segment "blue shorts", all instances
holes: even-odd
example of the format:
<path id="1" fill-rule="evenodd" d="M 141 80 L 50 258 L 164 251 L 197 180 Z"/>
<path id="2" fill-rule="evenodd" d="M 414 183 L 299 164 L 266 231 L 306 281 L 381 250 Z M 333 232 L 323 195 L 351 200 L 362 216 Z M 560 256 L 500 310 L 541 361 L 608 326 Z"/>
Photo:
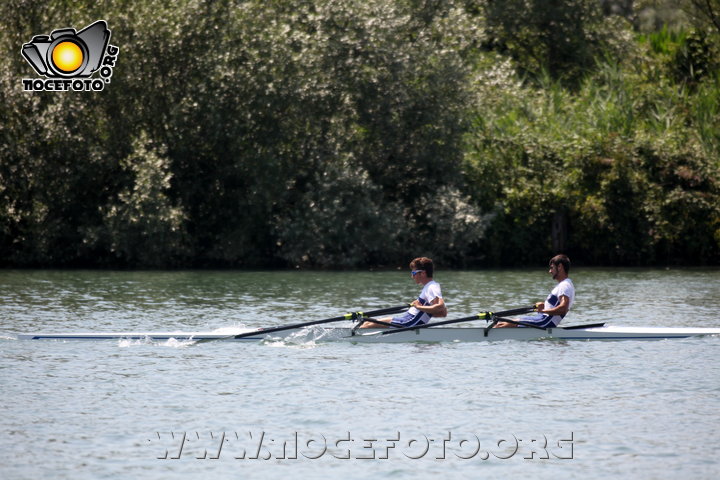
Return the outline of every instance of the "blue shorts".
<path id="1" fill-rule="evenodd" d="M 533 325 L 542 328 L 551 328 L 558 327 L 554 319 L 555 317 L 546 314 L 538 313 L 537 314 L 520 317 L 519 321 Z M 524 325 L 519 325 L 517 326 L 521 327 Z"/>
<path id="2" fill-rule="evenodd" d="M 417 315 L 413 315 L 409 312 L 405 312 L 392 318 L 391 323 L 398 326 L 403 327 L 410 327 L 424 324 L 425 322 L 422 321 L 423 313 L 419 312 Z"/>

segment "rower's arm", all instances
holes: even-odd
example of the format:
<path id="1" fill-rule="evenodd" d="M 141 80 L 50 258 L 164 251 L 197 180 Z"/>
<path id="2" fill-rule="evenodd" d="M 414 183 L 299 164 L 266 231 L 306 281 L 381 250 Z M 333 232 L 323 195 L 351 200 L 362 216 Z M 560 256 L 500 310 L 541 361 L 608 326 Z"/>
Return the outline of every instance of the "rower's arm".
<path id="1" fill-rule="evenodd" d="M 548 309 L 544 309 L 544 303 L 540 303 L 536 304 L 538 312 L 544 313 L 548 315 L 553 316 L 557 315 L 562 316 L 566 315 L 569 310 L 569 297 L 565 295 L 561 295 L 559 304 L 555 307 Z"/>
<path id="2" fill-rule="evenodd" d="M 414 301 L 412 305 L 419 310 L 428 314 L 434 317 L 447 317 L 447 308 L 444 301 L 441 297 L 436 297 L 431 303 L 430 305 L 420 305 L 418 301 Z"/>

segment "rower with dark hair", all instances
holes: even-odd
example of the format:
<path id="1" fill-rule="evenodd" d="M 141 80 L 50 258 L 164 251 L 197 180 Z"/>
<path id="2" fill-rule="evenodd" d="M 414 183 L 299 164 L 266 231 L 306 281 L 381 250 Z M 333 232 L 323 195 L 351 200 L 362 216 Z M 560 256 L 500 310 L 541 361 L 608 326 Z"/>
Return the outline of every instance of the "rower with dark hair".
<path id="1" fill-rule="evenodd" d="M 434 269 L 433 261 L 426 257 L 418 257 L 411 261 L 409 266 L 413 280 L 424 287 L 417 299 L 413 301 L 409 310 L 392 318 L 380 319 L 384 324 L 374 323 L 371 319 L 362 324 L 359 328 L 386 328 L 388 323 L 398 327 L 410 327 L 428 323 L 432 317 L 447 317 L 447 309 L 442 296 L 440 284 L 433 279 Z"/>
<path id="2" fill-rule="evenodd" d="M 574 301 L 575 291 L 573 282 L 568 276 L 570 268 L 570 260 L 566 255 L 560 254 L 552 258 L 549 263 L 549 272 L 558 283 L 553 289 L 544 302 L 539 302 L 535 304 L 538 314 L 521 318 L 522 323 L 531 324 L 543 328 L 550 328 L 558 326 L 570 309 Z M 517 327 L 517 323 L 501 322 L 496 325 L 496 328 Z"/>

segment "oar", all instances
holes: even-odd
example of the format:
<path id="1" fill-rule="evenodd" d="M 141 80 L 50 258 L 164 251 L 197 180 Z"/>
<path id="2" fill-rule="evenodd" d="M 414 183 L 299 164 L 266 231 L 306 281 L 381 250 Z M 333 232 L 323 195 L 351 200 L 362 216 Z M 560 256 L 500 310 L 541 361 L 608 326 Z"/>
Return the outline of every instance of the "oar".
<path id="1" fill-rule="evenodd" d="M 443 321 L 430 323 L 408 327 L 386 330 L 364 334 L 362 335 L 385 335 L 399 333 L 405 331 L 415 330 L 423 328 L 430 328 L 438 326 L 477 320 L 489 320 L 498 317 L 513 315 L 518 315 L 528 313 L 535 311 L 534 305 L 529 307 L 522 307 L 518 308 L 494 313 L 492 312 L 485 312 L 462 318 Z"/>
<path id="2" fill-rule="evenodd" d="M 358 312 L 348 313 L 344 315 L 325 319 L 305 322 L 274 327 L 262 328 L 250 332 L 246 332 L 230 336 L 236 339 L 253 336 L 260 334 L 266 334 L 293 329 L 297 329 L 315 325 L 337 322 L 345 320 L 352 320 L 369 316 L 392 314 L 407 309 L 411 305 L 407 304 L 402 306 L 392 307 L 365 312 Z"/>

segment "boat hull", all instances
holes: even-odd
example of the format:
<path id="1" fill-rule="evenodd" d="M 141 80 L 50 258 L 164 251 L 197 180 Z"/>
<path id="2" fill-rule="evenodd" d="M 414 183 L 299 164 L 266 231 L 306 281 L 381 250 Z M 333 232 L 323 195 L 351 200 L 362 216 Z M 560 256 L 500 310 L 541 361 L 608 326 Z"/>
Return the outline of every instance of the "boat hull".
<path id="1" fill-rule="evenodd" d="M 453 342 L 464 342 L 553 339 L 564 340 L 656 340 L 713 335 L 720 335 L 720 328 L 623 327 L 605 326 L 589 328 L 552 328 L 548 329 L 518 328 L 489 329 L 472 327 L 442 328 L 426 328 L 383 335 L 381 330 L 361 330 L 352 335 L 351 328 L 329 328 L 313 327 L 300 330 L 291 330 L 267 334 L 260 332 L 256 335 L 236 339 L 232 335 L 251 331 L 246 330 L 229 333 L 207 332 L 142 332 L 78 333 L 37 333 L 21 334 L 16 337 L 20 340 L 129 340 L 158 342 L 171 340 L 182 341 L 226 341 L 247 342 L 270 341 L 310 342 L 315 341 L 324 342 L 341 341 L 357 343 Z"/>

